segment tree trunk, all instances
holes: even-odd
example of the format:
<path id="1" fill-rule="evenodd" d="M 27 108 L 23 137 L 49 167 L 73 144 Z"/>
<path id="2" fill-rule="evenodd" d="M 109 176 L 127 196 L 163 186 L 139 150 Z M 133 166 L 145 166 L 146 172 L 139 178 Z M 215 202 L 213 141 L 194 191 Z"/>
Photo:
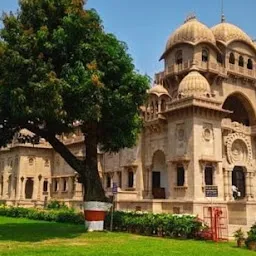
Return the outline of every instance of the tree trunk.
<path id="1" fill-rule="evenodd" d="M 46 130 L 42 130 L 32 125 L 28 124 L 23 127 L 28 129 L 32 132 L 44 138 L 49 142 L 56 152 L 58 152 L 63 158 L 75 171 L 79 173 L 80 177 L 80 181 L 84 187 L 84 193 L 83 197 L 84 201 L 89 201 L 108 202 L 108 199 L 105 194 L 98 171 L 98 155 L 97 148 L 98 144 L 97 133 L 97 125 L 96 121 L 86 125 L 83 129 L 85 139 L 86 157 L 85 161 L 80 160 L 75 156 L 71 153 L 67 146 L 57 139 L 55 135 Z"/>
<path id="2" fill-rule="evenodd" d="M 91 201 L 108 202 L 108 198 L 105 196 L 105 192 L 103 188 L 102 184 L 98 170 L 98 156 L 97 147 L 98 143 L 97 136 L 97 132 L 96 125 L 92 124 L 89 128 L 87 133 L 84 134 L 85 138 L 86 157 L 85 164 L 85 176 L 83 181 L 84 189 L 84 201 Z"/>

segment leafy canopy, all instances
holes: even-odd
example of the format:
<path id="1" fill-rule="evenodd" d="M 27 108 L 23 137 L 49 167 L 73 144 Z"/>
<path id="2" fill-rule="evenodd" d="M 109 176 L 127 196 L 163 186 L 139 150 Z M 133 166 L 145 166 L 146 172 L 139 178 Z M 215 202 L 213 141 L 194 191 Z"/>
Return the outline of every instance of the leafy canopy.
<path id="1" fill-rule="evenodd" d="M 20 10 L 15 14 L 4 14 L 2 20 L 4 25 L 1 31 L 0 55 L 0 143 L 3 145 L 9 141 L 15 132 L 21 128 L 35 128 L 53 134 L 58 134 L 71 131 L 73 122 L 79 120 L 85 128 L 88 123 L 96 123 L 98 141 L 106 151 L 115 151 L 124 147 L 129 147 L 134 144 L 141 122 L 139 115 L 139 107 L 143 104 L 149 81 L 148 77 L 141 75 L 136 72 L 131 58 L 127 52 L 127 46 L 113 35 L 105 32 L 99 16 L 95 10 L 85 10 L 83 0 L 20 0 Z"/>

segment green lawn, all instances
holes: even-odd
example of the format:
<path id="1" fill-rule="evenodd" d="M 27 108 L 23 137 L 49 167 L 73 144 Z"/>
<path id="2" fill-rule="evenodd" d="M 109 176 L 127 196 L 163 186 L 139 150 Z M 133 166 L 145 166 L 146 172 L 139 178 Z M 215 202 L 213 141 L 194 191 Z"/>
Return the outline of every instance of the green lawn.
<path id="1" fill-rule="evenodd" d="M 30 256 L 34 255 L 51 256 L 62 256 L 99 255 L 103 256 L 107 255 L 146 256 L 148 255 L 153 256 L 162 255 L 166 256 L 171 255 L 188 256 L 192 255 L 199 256 L 208 256 L 212 255 L 217 256 L 256 255 L 254 252 L 243 249 L 236 248 L 234 243 L 216 243 L 200 241 L 163 239 L 150 237 L 140 236 L 123 233 L 111 233 L 107 232 L 97 233 L 84 233 L 83 226 L 37 221 L 22 219 L 17 219 L 0 217 L 0 255 L 3 256 Z"/>

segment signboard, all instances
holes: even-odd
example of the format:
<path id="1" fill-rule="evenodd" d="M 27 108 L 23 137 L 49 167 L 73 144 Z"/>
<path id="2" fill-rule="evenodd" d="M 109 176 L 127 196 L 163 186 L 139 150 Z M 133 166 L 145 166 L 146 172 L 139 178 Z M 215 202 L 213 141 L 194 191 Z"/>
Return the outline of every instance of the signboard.
<path id="1" fill-rule="evenodd" d="M 118 188 L 117 183 L 113 182 L 112 191 L 113 194 L 117 194 L 118 190 Z"/>
<path id="2" fill-rule="evenodd" d="M 208 197 L 218 197 L 218 186 L 205 186 L 205 196 Z"/>

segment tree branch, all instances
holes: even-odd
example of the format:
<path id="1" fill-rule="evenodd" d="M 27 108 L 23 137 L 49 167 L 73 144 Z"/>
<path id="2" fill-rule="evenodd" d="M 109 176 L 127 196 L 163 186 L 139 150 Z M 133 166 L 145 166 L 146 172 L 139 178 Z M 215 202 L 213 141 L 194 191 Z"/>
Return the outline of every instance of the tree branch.
<path id="1" fill-rule="evenodd" d="M 58 152 L 67 163 L 76 171 L 83 177 L 85 176 L 85 166 L 84 161 L 81 160 L 76 157 L 61 141 L 56 138 L 55 134 L 52 133 L 46 129 L 41 129 L 32 124 L 27 124 L 23 126 L 23 127 L 27 129 L 41 137 L 42 137 L 48 141 L 56 152 Z"/>

